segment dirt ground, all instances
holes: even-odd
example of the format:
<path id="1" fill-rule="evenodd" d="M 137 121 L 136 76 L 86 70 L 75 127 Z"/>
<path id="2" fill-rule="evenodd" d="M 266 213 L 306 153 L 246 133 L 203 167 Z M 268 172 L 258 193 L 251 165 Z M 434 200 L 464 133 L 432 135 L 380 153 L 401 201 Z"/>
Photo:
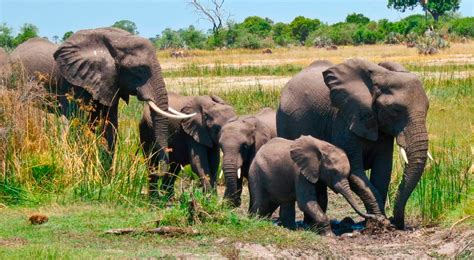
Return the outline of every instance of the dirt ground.
<path id="1" fill-rule="evenodd" d="M 356 231 L 340 235 L 333 238 L 321 237 L 315 243 L 314 247 L 302 248 L 280 248 L 274 245 L 267 245 L 239 242 L 228 244 L 225 238 L 220 238 L 215 241 L 214 246 L 221 256 L 229 258 L 262 258 L 266 259 L 277 258 L 313 258 L 317 257 L 358 258 L 406 258 L 459 257 L 470 258 L 474 257 L 474 229 L 465 223 L 474 219 L 470 218 L 451 227 L 424 227 L 415 219 L 407 219 L 407 230 L 400 230 L 384 231 L 380 234 L 368 234 L 363 231 Z M 340 221 L 346 217 L 351 217 L 355 222 L 363 221 L 342 197 L 330 191 L 327 215 L 333 222 Z M 248 191 L 244 188 L 242 200 L 242 205 L 239 210 L 245 213 L 248 203 Z M 303 218 L 302 212 L 297 209 L 297 221 Z M 175 251 L 174 255 L 188 257 L 191 255 L 181 255 Z M 220 186 L 218 193 L 223 193 L 224 188 Z M 275 212 L 272 218 L 277 218 L 279 212 Z M 217 255 L 206 255 L 206 257 L 217 257 Z"/>

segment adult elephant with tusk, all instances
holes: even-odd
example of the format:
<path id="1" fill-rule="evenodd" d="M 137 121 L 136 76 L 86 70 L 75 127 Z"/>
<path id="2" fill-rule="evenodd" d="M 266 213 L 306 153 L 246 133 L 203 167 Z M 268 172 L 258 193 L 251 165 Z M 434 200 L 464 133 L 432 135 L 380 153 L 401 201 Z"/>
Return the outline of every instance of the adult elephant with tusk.
<path id="1" fill-rule="evenodd" d="M 277 135 L 289 139 L 295 139 L 302 135 L 310 135 L 329 142 L 343 149 L 349 158 L 351 169 L 350 181 L 351 187 L 362 199 L 369 213 L 383 215 L 392 169 L 394 137 L 401 148 L 401 155 L 405 158 L 406 164 L 403 176 L 396 195 L 392 222 L 400 229 L 405 228 L 404 213 L 407 201 L 420 179 L 425 167 L 428 147 L 428 135 L 426 125 L 426 119 L 429 103 L 421 81 L 416 75 L 409 72 L 400 64 L 392 62 L 376 64 L 360 59 L 351 59 L 335 66 L 327 61 L 316 61 L 289 81 L 282 92 L 279 108 L 277 112 Z M 363 171 L 371 169 L 370 181 Z"/>
<path id="2" fill-rule="evenodd" d="M 183 116 L 192 113 L 197 113 L 194 117 L 181 120 L 170 119 L 168 141 L 170 150 L 169 155 L 169 161 L 170 165 L 168 173 L 160 176 L 155 173 L 159 165 L 159 155 L 161 146 L 155 146 L 156 134 L 153 130 L 153 121 L 151 115 L 153 104 L 145 106 L 142 119 L 139 125 L 140 133 L 140 138 L 144 153 L 147 157 L 151 174 L 156 185 L 161 178 L 161 186 L 159 190 L 166 193 L 164 195 L 170 198 L 174 195 L 174 184 L 177 176 L 183 166 L 190 164 L 193 171 L 199 176 L 201 185 L 207 192 L 216 186 L 215 185 L 220 158 L 218 139 L 219 134 L 223 126 L 230 120 L 236 117 L 234 109 L 219 97 L 215 96 L 199 96 L 195 97 L 185 96 L 173 93 L 169 93 L 169 105 L 175 109 L 168 110 L 178 116 Z M 153 186 L 153 192 L 158 192 L 158 186 Z M 210 176 L 210 181 L 206 178 Z"/>
<path id="3" fill-rule="evenodd" d="M 164 160 L 167 141 L 168 118 L 182 119 L 191 117 L 193 115 L 177 115 L 168 112 L 168 97 L 160 66 L 156 56 L 156 51 L 150 41 L 117 28 L 98 28 L 100 29 L 82 30 L 75 33 L 56 50 L 54 56 L 61 75 L 65 79 L 76 96 L 91 101 L 95 108 L 91 113 L 90 122 L 104 122 L 103 131 L 107 140 L 109 150 L 113 152 L 118 126 L 118 104 L 120 97 L 128 102 L 129 95 L 136 95 L 139 100 L 147 102 L 152 108 L 151 117 L 156 144 L 161 147 L 160 160 Z"/>
<path id="4" fill-rule="evenodd" d="M 276 137 L 276 113 L 273 109 L 265 108 L 255 115 L 242 116 L 230 121 L 222 127 L 219 137 L 219 144 L 223 153 L 222 164 L 222 168 L 225 178 L 226 187 L 224 197 L 229 201 L 232 206 L 239 207 L 241 203 L 241 198 L 243 178 L 248 178 L 248 171 L 255 155 L 262 146 L 271 139 Z"/>

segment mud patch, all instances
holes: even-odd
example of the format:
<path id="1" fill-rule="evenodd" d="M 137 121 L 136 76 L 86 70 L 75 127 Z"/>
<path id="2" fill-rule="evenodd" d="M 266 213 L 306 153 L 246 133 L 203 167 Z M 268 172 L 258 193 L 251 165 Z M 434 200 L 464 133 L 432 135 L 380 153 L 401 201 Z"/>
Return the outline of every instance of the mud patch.
<path id="1" fill-rule="evenodd" d="M 13 238 L 0 239 L 0 247 L 17 247 L 22 246 L 26 244 L 27 244 L 27 240 L 22 238 L 16 237 L 11 237 Z"/>

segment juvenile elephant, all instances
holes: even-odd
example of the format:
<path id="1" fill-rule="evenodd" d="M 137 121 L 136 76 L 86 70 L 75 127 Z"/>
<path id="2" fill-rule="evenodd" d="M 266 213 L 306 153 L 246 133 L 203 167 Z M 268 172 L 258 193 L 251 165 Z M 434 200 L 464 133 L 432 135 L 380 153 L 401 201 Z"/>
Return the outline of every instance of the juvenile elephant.
<path id="1" fill-rule="evenodd" d="M 248 171 L 251 163 L 256 153 L 260 148 L 264 144 L 276 136 L 276 115 L 275 111 L 269 108 L 265 108 L 257 114 L 253 116 L 242 116 L 225 124 L 222 129 L 219 136 L 219 144 L 223 153 L 222 168 L 225 177 L 226 187 L 224 198 L 228 199 L 232 206 L 237 207 L 241 205 L 241 198 L 243 177 L 248 178 Z"/>
<path id="2" fill-rule="evenodd" d="M 163 176 L 160 190 L 165 191 L 169 197 L 173 196 L 175 180 L 180 171 L 182 166 L 190 164 L 193 171 L 199 176 L 201 183 L 205 190 L 209 190 L 215 187 L 216 177 L 217 172 L 220 161 L 220 155 L 218 143 L 218 136 L 221 129 L 229 120 L 236 117 L 234 109 L 220 98 L 216 96 L 199 96 L 195 97 L 183 96 L 173 93 L 169 93 L 169 104 L 183 113 L 196 113 L 196 116 L 181 121 L 175 120 L 170 120 L 168 141 L 170 150 L 169 155 L 169 160 L 170 164 L 169 173 Z M 157 155 L 161 146 L 155 146 L 156 136 L 150 115 L 150 106 L 145 106 L 142 119 L 139 125 L 140 133 L 140 138 L 145 155 L 149 158 L 149 166 L 153 173 L 158 165 Z M 154 178 L 154 183 L 158 183 L 158 174 L 151 173 Z M 210 175 L 210 182 L 205 176 Z"/>
<path id="3" fill-rule="evenodd" d="M 359 209 L 350 189 L 348 179 L 350 168 L 349 162 L 344 152 L 340 149 L 328 143 L 309 136 L 303 136 L 293 141 L 280 138 L 273 139 L 263 146 L 257 153 L 249 171 L 250 209 L 250 214 L 257 214 L 263 217 L 269 217 L 280 206 L 280 220 L 285 228 L 295 229 L 295 200 L 305 215 L 305 220 L 310 219 L 314 221 L 313 225 L 324 235 L 334 235 L 331 229 L 329 220 L 325 214 L 327 203 L 326 185 L 337 193 L 341 193 L 358 214 L 365 218 L 376 218 L 375 215 L 365 214 Z"/>
<path id="4" fill-rule="evenodd" d="M 402 65 L 392 62 L 376 64 L 360 59 L 351 59 L 336 66 L 327 61 L 316 61 L 291 79 L 282 91 L 279 108 L 277 112 L 277 136 L 289 139 L 295 139 L 302 135 L 309 135 L 329 142 L 344 150 L 348 156 L 351 167 L 350 184 L 352 189 L 362 198 L 369 213 L 383 214 L 392 170 L 393 145 L 394 139 L 402 149 L 401 153 L 406 159 L 406 166 L 395 200 L 393 223 L 400 229 L 404 229 L 404 212 L 406 203 L 421 177 L 426 163 L 428 144 L 428 135 L 426 127 L 426 119 L 429 103 L 421 81 L 416 75 L 408 72 Z M 371 169 L 370 182 L 364 171 Z"/>

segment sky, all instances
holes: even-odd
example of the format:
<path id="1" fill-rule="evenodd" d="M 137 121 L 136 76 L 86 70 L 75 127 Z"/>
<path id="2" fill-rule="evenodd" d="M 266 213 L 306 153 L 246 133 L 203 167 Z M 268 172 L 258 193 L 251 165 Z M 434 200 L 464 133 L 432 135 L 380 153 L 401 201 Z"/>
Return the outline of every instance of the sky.
<path id="1" fill-rule="evenodd" d="M 160 33 L 166 28 L 179 29 L 192 25 L 206 32 L 212 25 L 199 17 L 188 3 L 188 0 L 64 0 L 0 0 L 0 23 L 5 23 L 17 33 L 21 25 L 25 23 L 31 23 L 39 27 L 40 35 L 51 39 L 55 34 L 61 38 L 64 32 L 109 26 L 119 20 L 126 19 L 135 22 L 141 35 L 145 37 L 152 37 Z M 385 18 L 395 21 L 412 14 L 423 14 L 421 7 L 402 13 L 386 8 L 387 0 L 226 0 L 224 5 L 231 14 L 231 19 L 239 23 L 247 17 L 255 15 L 269 18 L 276 22 L 289 22 L 295 17 L 300 15 L 311 18 L 317 18 L 326 23 L 332 23 L 343 21 L 348 14 L 355 12 L 363 14 L 374 20 Z M 474 0 L 461 0 L 461 7 L 459 11 L 463 16 L 474 16 Z"/>

